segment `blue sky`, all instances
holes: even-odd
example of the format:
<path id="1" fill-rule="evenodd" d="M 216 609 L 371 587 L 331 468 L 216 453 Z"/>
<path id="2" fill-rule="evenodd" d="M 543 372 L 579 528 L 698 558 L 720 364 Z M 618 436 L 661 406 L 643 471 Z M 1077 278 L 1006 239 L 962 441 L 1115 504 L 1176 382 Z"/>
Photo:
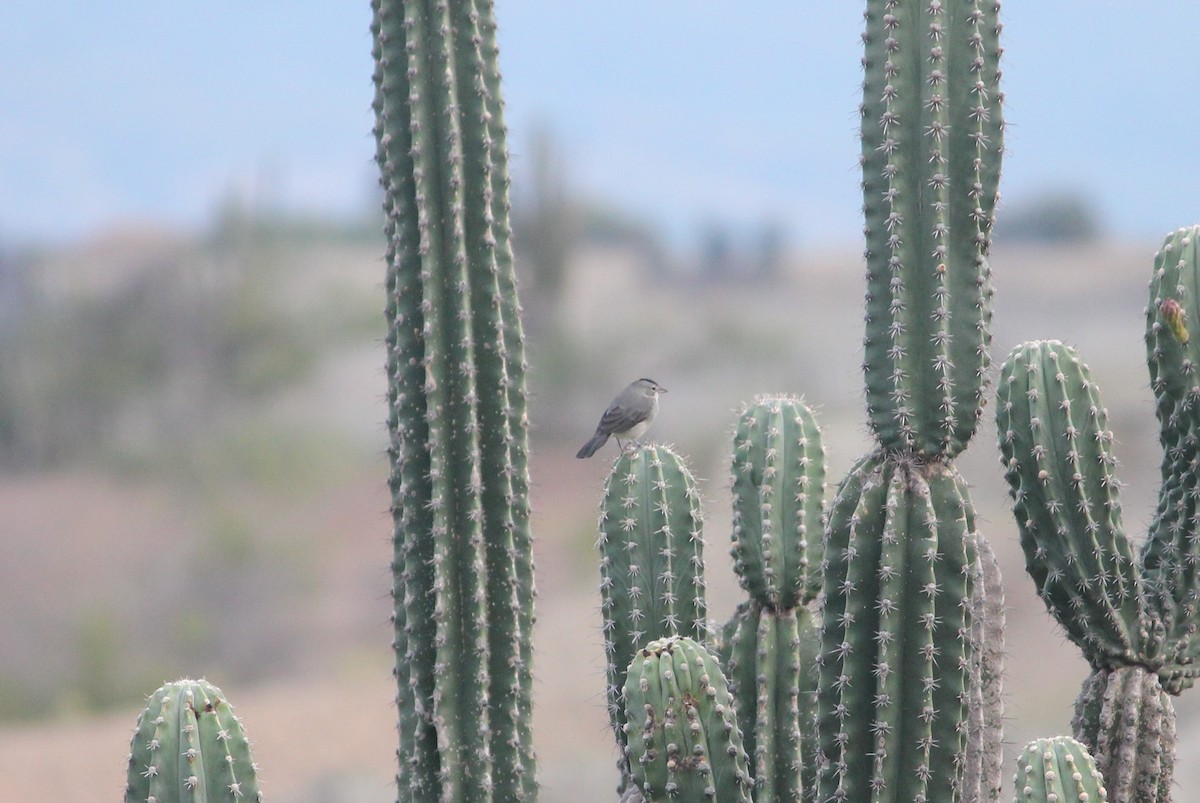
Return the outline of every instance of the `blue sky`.
<path id="1" fill-rule="evenodd" d="M 7 0 L 0 35 L 0 242 L 70 241 L 130 220 L 193 228 L 206 224 L 217 201 L 234 191 L 287 210 L 352 215 L 367 203 L 371 181 L 369 7 L 366 0 L 210 0 L 203 2 Z M 514 169 L 519 181 L 532 128 L 546 125 L 557 135 L 575 185 L 681 235 L 708 218 L 752 222 L 771 217 L 785 224 L 800 243 L 855 242 L 860 228 L 856 164 L 860 3 L 770 0 L 734 5 L 703 0 L 604 0 L 497 0 Z M 1194 96 L 1200 61 L 1194 38 L 1194 0 L 1167 0 L 1153 4 L 1010 0 L 1004 6 L 1009 135 L 1003 194 L 1013 206 L 1044 190 L 1067 187 L 1087 194 L 1117 236 L 1144 238 L 1200 220 L 1200 106 Z"/>

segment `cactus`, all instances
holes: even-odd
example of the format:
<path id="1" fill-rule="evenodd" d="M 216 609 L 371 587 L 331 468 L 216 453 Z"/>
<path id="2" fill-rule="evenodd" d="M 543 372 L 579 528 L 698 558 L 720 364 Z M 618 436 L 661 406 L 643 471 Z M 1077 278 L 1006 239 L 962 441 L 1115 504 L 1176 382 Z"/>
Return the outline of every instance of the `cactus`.
<path id="1" fill-rule="evenodd" d="M 1073 350 L 1056 341 L 1033 341 L 1015 348 L 1002 368 L 997 409 L 1000 448 L 1029 571 L 1045 604 L 1093 667 L 1076 704 L 1075 736 L 1092 751 L 1109 788 L 1117 798 L 1151 802 L 1169 801 L 1175 746 L 1173 706 L 1169 696 L 1193 685 L 1197 672 L 1196 606 L 1200 595 L 1200 517 L 1196 516 L 1200 493 L 1200 386 L 1195 375 L 1196 343 L 1187 333 L 1197 325 L 1195 296 L 1200 286 L 1200 260 L 1196 251 L 1200 226 L 1170 234 L 1156 257 L 1146 314 L 1147 357 L 1163 449 L 1159 503 L 1139 555 L 1123 528 L 1111 432 L 1095 381 Z"/>
<path id="2" fill-rule="evenodd" d="M 999 684 L 1003 626 L 998 573 L 976 522 L 965 484 L 951 462 L 965 448 L 981 417 L 990 335 L 992 292 L 988 255 L 1003 149 L 999 56 L 999 2 L 974 0 L 867 0 L 861 135 L 867 271 L 864 365 L 868 419 L 878 447 L 856 464 L 839 488 L 826 531 L 817 725 L 816 801 L 993 801 L 999 785 L 1000 717 Z"/>
<path id="3" fill-rule="evenodd" d="M 812 781 L 811 727 L 815 689 L 815 662 L 819 641 L 811 612 L 807 608 L 819 592 L 821 543 L 817 535 L 823 531 L 825 487 L 824 448 L 815 417 L 800 399 L 784 396 L 762 396 L 742 410 L 735 430 L 732 462 L 733 510 L 732 549 L 734 568 L 751 599 L 740 606 L 725 627 L 721 655 L 731 687 L 755 781 L 754 798 L 760 803 L 799 800 Z"/>
<path id="4" fill-rule="evenodd" d="M 867 323 L 863 349 L 869 423 L 884 450 L 953 458 L 975 432 L 983 401 L 983 383 L 989 360 L 992 291 L 987 256 L 1001 164 L 1002 134 L 998 0 L 871 0 L 867 3 L 861 138 L 867 269 Z"/>
<path id="5" fill-rule="evenodd" d="M 237 717 L 221 690 L 203 680 L 182 679 L 165 685 L 152 694 L 138 721 L 131 743 L 125 794 L 125 803 L 208 803 L 261 801 L 256 768 L 251 758 L 249 742 Z"/>
<path id="6" fill-rule="evenodd" d="M 967 729 L 974 649 L 972 611 L 978 563 L 974 515 L 964 482 L 949 463 L 923 464 L 875 455 L 860 461 L 843 484 L 831 509 L 826 547 L 825 602 L 818 690 L 819 749 L 824 761 L 818 779 L 818 800 L 909 800 L 950 801 L 959 799 L 967 748 Z"/>
<path id="7" fill-rule="evenodd" d="M 804 790 L 812 788 L 811 724 L 816 686 L 815 661 L 819 646 L 818 632 L 810 611 L 804 607 L 776 611 L 765 608 L 755 601 L 741 603 L 726 626 L 720 657 L 726 673 L 754 778 L 754 799 L 762 803 L 802 800 Z"/>
<path id="8" fill-rule="evenodd" d="M 735 713 L 719 663 L 698 643 L 687 637 L 670 637 L 652 642 L 638 652 L 629 665 L 624 688 L 627 760 L 637 785 L 645 800 L 655 803 L 677 800 L 692 801 L 750 802 L 751 781 Z"/>
<path id="9" fill-rule="evenodd" d="M 648 445 L 620 454 L 606 480 L 600 516 L 601 589 L 604 642 L 607 662 L 607 704 L 618 744 L 624 744 L 625 716 L 621 695 L 627 667 L 640 648 L 651 640 L 683 634 L 703 643 L 708 633 L 704 580 L 703 541 L 700 496 L 694 480 L 682 458 L 663 445 Z"/>
<path id="10" fill-rule="evenodd" d="M 1114 800 L 1143 802 L 1169 801 L 1176 746 L 1175 714 L 1170 698 L 1163 689 L 1156 674 L 1137 665 L 1094 671 L 1086 681 L 1076 703 L 1073 730 L 1089 748 L 1103 772 L 1104 782 Z"/>
<path id="11" fill-rule="evenodd" d="M 1107 800 L 1108 796 L 1092 757 L 1083 745 L 1068 737 L 1057 737 L 1050 739 L 1041 739 L 1028 743 L 1018 759 L 1018 770 L 1014 780 L 1015 792 L 1014 803 L 1096 803 Z M 1114 800 L 1141 800 L 1137 798 L 1118 797 Z"/>
<path id="12" fill-rule="evenodd" d="M 492 3 L 487 0 L 421 3 L 410 0 L 373 0 L 377 160 L 385 193 L 387 249 L 387 364 L 394 552 L 393 583 L 399 746 L 397 780 L 401 796 L 416 799 L 535 800 L 535 765 L 530 727 L 533 582 L 528 512 L 527 441 L 522 334 L 509 240 L 507 161 Z"/>
<path id="13" fill-rule="evenodd" d="M 734 436 L 732 465 L 733 495 L 733 546 L 731 551 L 742 586 L 760 606 L 783 611 L 811 601 L 819 594 L 821 543 L 824 521 L 825 467 L 821 433 L 812 412 L 801 400 L 784 396 L 762 396 L 741 411 Z"/>

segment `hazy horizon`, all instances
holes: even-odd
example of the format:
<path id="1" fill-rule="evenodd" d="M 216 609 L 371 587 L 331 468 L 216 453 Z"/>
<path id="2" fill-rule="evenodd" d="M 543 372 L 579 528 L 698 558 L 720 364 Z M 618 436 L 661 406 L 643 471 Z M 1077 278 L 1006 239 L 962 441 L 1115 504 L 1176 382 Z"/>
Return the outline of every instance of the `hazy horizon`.
<path id="1" fill-rule="evenodd" d="M 69 242 L 131 220 L 185 228 L 206 226 L 221 200 L 234 196 L 279 211 L 350 219 L 370 207 L 372 182 L 370 4 L 271 1 L 252 4 L 18 2 L 0 35 L 10 65 L 0 79 L 0 243 Z M 761 2 L 752 13 L 731 14 L 717 2 L 646 4 L 618 0 L 597 7 L 539 0 L 497 1 L 513 168 L 519 190 L 531 134 L 538 126 L 553 133 L 575 191 L 624 209 L 678 240 L 711 219 L 746 225 L 769 219 L 805 245 L 856 243 L 860 226 L 857 156 L 860 5 Z M 1118 238 L 1149 238 L 1200 219 L 1200 202 L 1190 186 L 1200 162 L 1193 135 L 1200 116 L 1186 99 L 1200 62 L 1179 0 L 1148 8 L 1114 4 L 1099 15 L 1080 2 L 1045 4 L 1011 0 L 1003 8 L 1008 132 L 1003 190 L 1006 205 L 1017 206 L 1049 191 L 1068 191 L 1089 200 L 1107 231 Z"/>

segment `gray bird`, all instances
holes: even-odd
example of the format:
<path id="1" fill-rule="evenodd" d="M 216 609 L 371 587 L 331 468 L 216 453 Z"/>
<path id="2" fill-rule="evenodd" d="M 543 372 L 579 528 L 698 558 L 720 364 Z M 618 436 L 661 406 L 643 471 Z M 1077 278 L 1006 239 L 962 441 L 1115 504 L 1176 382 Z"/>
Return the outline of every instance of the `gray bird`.
<path id="1" fill-rule="evenodd" d="M 616 438 L 619 446 L 624 447 L 620 440 L 635 441 L 650 427 L 658 411 L 658 395 L 667 391 L 652 379 L 641 378 L 628 385 L 613 401 L 603 415 L 593 436 L 577 453 L 577 458 L 589 458 L 606 443 L 610 436 Z"/>

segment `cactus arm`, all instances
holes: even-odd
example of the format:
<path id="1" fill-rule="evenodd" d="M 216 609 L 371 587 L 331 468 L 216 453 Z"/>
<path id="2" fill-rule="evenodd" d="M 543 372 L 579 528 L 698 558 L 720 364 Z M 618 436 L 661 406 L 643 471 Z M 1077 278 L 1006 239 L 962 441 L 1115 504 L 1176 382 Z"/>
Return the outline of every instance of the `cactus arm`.
<path id="1" fill-rule="evenodd" d="M 261 801 L 256 768 L 251 757 L 249 744 L 240 721 L 220 690 L 205 681 L 184 679 L 165 685 L 150 696 L 132 737 L 125 795 L 125 803 L 142 803 L 147 800 L 174 801 L 181 803 L 240 803 Z"/>
<path id="2" fill-rule="evenodd" d="M 1084 745 L 1068 737 L 1056 737 L 1052 739 L 1040 739 L 1028 744 L 1018 759 L 1018 769 L 1015 779 L 1015 792 L 1014 803 L 1101 803 L 1109 798 L 1095 764 Z M 1113 800 L 1127 800 L 1116 796 Z"/>
<path id="3" fill-rule="evenodd" d="M 823 528 L 825 479 L 824 456 L 821 434 L 811 410 L 798 398 L 764 396 L 742 410 L 734 436 L 733 467 L 733 557 L 743 586 L 760 604 L 776 609 L 792 608 L 815 597 L 819 589 L 820 534 Z"/>
<path id="4" fill-rule="evenodd" d="M 634 656 L 625 674 L 626 750 L 633 776 L 646 801 L 664 803 L 668 800 L 750 802 L 750 776 L 733 705 L 720 666 L 699 643 L 685 637 L 671 637 L 651 642 Z"/>
<path id="5" fill-rule="evenodd" d="M 613 727 L 619 741 L 624 738 L 624 717 L 620 696 L 627 665 L 647 641 L 677 634 L 703 641 L 707 633 L 707 615 L 703 579 L 703 539 L 699 495 L 695 482 L 682 459 L 667 447 L 652 445 L 618 456 L 606 481 L 600 517 L 601 585 L 601 608 L 607 665 L 607 698 Z"/>
<path id="6" fill-rule="evenodd" d="M 989 343 L 992 294 L 987 257 L 1002 155 L 998 2 L 902 2 L 870 0 L 866 15 L 862 126 L 862 157 L 868 289 L 864 364 L 869 420 L 884 450 L 954 457 L 972 436 L 980 414 Z"/>
<path id="7" fill-rule="evenodd" d="M 1200 648 L 1196 624 L 1200 592 L 1200 513 L 1196 507 L 1200 492 L 1200 426 L 1200 339 L 1189 334 L 1200 330 L 1197 306 L 1200 302 L 1200 225 L 1171 232 L 1156 255 L 1146 314 L 1147 361 L 1160 425 L 1160 441 L 1163 448 L 1162 479 L 1157 510 L 1142 551 L 1144 575 L 1152 606 L 1163 621 L 1169 657 L 1163 680 L 1176 692 L 1192 683 Z"/>
<path id="8" fill-rule="evenodd" d="M 510 412 L 512 375 L 522 376 L 508 352 L 497 232 L 498 220 L 507 221 L 507 205 L 497 208 L 496 193 L 507 199 L 507 184 L 497 187 L 492 173 L 496 165 L 506 165 L 502 139 L 497 140 L 491 118 L 500 105 L 498 80 L 490 80 L 497 58 L 486 59 L 482 17 L 468 2 L 450 4 L 455 34 L 456 73 L 472 77 L 472 86 L 458 93 L 464 142 L 481 142 L 481 148 L 463 154 L 463 223 L 466 260 L 477 269 L 470 300 L 473 341 L 479 344 L 474 355 L 479 387 L 493 390 L 477 395 L 479 471 L 492 482 L 483 483 L 479 496 L 488 572 L 486 585 L 489 647 L 487 673 L 491 683 L 490 706 L 512 712 L 491 724 L 490 748 L 498 766 L 514 766 L 519 771 L 493 776 L 493 794 L 498 800 L 516 799 L 529 791 L 525 781 L 531 774 L 532 751 L 526 734 L 518 732 L 531 693 L 525 645 L 529 643 L 531 621 L 521 603 L 517 541 L 528 547 L 527 533 L 518 532 L 513 479 L 523 469 L 514 465 L 514 458 L 526 454 L 524 448 L 514 448 L 513 420 Z M 515 298 L 515 286 L 508 293 Z"/>
<path id="9" fill-rule="evenodd" d="M 426 398 L 420 391 L 426 380 L 424 361 L 410 356 L 423 353 L 426 334 L 420 284 L 422 251 L 409 245 L 420 241 L 412 141 L 412 110 L 407 100 L 411 92 L 408 71 L 408 34 L 403 11 L 382 0 L 374 0 L 375 99 L 377 155 L 384 190 L 385 232 L 387 236 L 386 317 L 389 323 L 386 338 L 391 471 L 389 479 L 394 525 L 393 587 L 398 726 L 404 759 L 398 763 L 397 788 L 418 798 L 430 795 L 439 787 L 436 730 L 419 709 L 433 697 L 436 631 L 433 596 L 426 591 L 433 587 L 433 539 L 417 535 L 432 533 L 432 502 L 425 479 L 430 473 Z"/>
<path id="10" fill-rule="evenodd" d="M 1026 343 L 1013 351 L 1001 371 L 997 410 L 1000 447 L 1029 570 L 1048 609 L 1094 665 L 1145 660 L 1147 624 L 1139 569 L 1121 526 L 1118 487 L 1113 472 L 1112 436 L 1098 390 L 1088 370 L 1071 349 L 1055 341 Z"/>
<path id="11" fill-rule="evenodd" d="M 510 179 L 507 154 L 507 129 L 505 120 L 494 3 L 485 2 L 477 4 L 484 57 L 483 62 L 487 93 L 492 101 L 487 110 L 488 134 L 497 157 L 490 172 L 494 245 L 498 295 L 503 332 L 503 347 L 509 361 L 509 368 L 503 380 L 503 409 L 508 418 L 507 436 L 508 464 L 504 470 L 511 478 L 512 542 L 517 599 L 522 601 L 517 612 L 519 633 L 532 634 L 534 619 L 534 606 L 522 602 L 536 597 L 530 520 L 529 431 L 526 377 L 528 369 L 512 246 Z M 523 798 L 533 800 L 537 792 L 532 726 L 532 638 L 520 639 L 517 672 L 521 691 L 517 700 L 519 714 L 517 726 L 524 766 L 530 769 L 523 776 Z"/>

